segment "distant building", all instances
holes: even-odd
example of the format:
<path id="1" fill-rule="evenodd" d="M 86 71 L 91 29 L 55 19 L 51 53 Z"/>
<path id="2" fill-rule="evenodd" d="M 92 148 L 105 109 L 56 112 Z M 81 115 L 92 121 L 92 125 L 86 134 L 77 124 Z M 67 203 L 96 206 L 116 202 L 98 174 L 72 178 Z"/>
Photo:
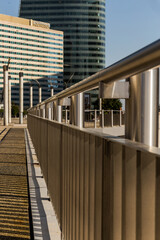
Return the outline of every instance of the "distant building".
<path id="1" fill-rule="evenodd" d="M 38 81 L 42 87 L 42 101 L 50 96 L 50 87 L 53 86 L 55 94 L 63 89 L 63 31 L 51 30 L 50 28 L 50 24 L 37 21 L 14 17 L 4 15 L 0 14 L 0 92 L 2 92 L 3 86 L 3 65 L 6 65 L 10 57 L 9 74 L 11 76 L 12 94 L 12 101 L 17 104 L 19 104 L 19 73 L 21 70 L 24 74 L 24 106 L 27 107 L 29 106 L 29 88 L 30 84 L 33 84 L 33 103 L 36 104 L 38 103 L 38 83 L 34 80 L 38 80 Z"/>
<path id="2" fill-rule="evenodd" d="M 63 0 L 59 1 L 55 0 L 21 0 L 20 13 L 20 17 L 30 18 L 41 21 L 48 22 L 51 24 L 51 28 L 59 30 L 64 31 L 64 81 L 68 82 L 67 87 L 71 84 L 76 83 L 85 78 L 104 68 L 105 66 L 105 0 L 71 0 L 73 1 Z"/>

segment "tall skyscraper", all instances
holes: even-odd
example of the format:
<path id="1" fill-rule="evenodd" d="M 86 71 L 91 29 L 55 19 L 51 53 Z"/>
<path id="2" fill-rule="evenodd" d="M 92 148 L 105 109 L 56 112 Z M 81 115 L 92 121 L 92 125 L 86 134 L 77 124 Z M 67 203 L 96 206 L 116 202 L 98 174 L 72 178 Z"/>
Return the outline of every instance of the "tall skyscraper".
<path id="1" fill-rule="evenodd" d="M 42 100 L 44 100 L 49 97 L 50 97 L 51 93 L 50 87 L 54 88 L 55 93 L 57 93 L 63 89 L 63 32 L 51 29 L 49 24 L 28 19 L 13 17 L 5 15 L 0 14 L 0 83 L 0 93 L 3 88 L 3 65 L 7 64 L 10 58 L 9 72 L 12 89 L 12 102 L 19 104 L 19 72 L 23 71 L 24 75 L 24 106 L 27 107 L 29 106 L 29 88 L 31 83 L 33 86 L 33 98 L 34 104 L 37 104 L 39 100 L 38 97 L 38 82 L 42 88 Z"/>
<path id="2" fill-rule="evenodd" d="M 78 82 L 86 77 L 91 75 L 105 67 L 105 0 L 37 0 L 21 0 L 20 13 L 20 17 L 30 18 L 41 21 L 50 23 L 52 29 L 64 31 L 64 81 L 67 82 L 67 86 L 74 83 Z"/>

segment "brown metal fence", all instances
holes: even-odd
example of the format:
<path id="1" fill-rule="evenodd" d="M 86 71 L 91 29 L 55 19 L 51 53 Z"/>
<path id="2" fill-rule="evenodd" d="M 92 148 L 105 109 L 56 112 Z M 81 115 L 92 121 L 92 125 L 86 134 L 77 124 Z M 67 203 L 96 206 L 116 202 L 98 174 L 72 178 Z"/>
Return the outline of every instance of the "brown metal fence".
<path id="1" fill-rule="evenodd" d="M 28 127 L 48 188 L 57 216 L 64 240 L 69 240 L 160 240 L 160 230 L 159 226 L 160 222 L 160 150 L 157 148 L 151 148 L 139 143 L 135 143 L 125 139 L 117 139 L 101 136 L 88 130 L 81 130 L 76 127 L 58 123 L 28 114 Z"/>

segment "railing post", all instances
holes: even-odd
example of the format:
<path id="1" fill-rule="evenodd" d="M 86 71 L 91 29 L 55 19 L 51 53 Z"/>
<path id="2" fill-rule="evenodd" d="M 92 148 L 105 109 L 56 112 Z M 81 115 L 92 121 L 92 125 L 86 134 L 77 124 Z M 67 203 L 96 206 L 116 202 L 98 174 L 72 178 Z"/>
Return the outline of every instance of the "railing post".
<path id="1" fill-rule="evenodd" d="M 59 105 L 59 101 L 57 100 L 53 102 L 53 110 L 54 120 L 59 121 L 57 122 L 62 122 L 62 107 L 63 106 Z"/>
<path id="2" fill-rule="evenodd" d="M 39 87 L 39 103 L 41 103 L 42 99 L 42 89 L 40 85 Z"/>
<path id="3" fill-rule="evenodd" d="M 8 122 L 11 123 L 11 79 L 10 81 L 11 77 L 9 75 L 8 80 Z"/>
<path id="4" fill-rule="evenodd" d="M 102 128 L 104 128 L 104 110 L 102 110 Z"/>
<path id="5" fill-rule="evenodd" d="M 96 126 L 97 120 L 97 110 L 95 110 L 95 115 L 94 128 L 98 127 Z"/>
<path id="6" fill-rule="evenodd" d="M 141 142 L 150 146 L 158 146 L 158 100 L 159 78 L 159 69 L 152 69 L 145 72 L 134 76 L 129 79 L 130 83 L 130 96 L 129 100 L 126 100 L 126 121 L 125 134 L 126 138 L 136 141 Z"/>
<path id="7" fill-rule="evenodd" d="M 4 88 L 4 125 L 7 126 L 8 126 L 8 67 L 9 66 L 5 65 L 3 67 L 3 72 Z"/>
<path id="8" fill-rule="evenodd" d="M 122 110 L 120 110 L 120 124 L 118 125 L 122 126 Z"/>
<path id="9" fill-rule="evenodd" d="M 30 108 L 33 107 L 33 87 L 30 83 Z"/>
<path id="10" fill-rule="evenodd" d="M 67 108 L 65 111 L 65 122 L 67 125 L 68 120 L 67 115 Z"/>
<path id="11" fill-rule="evenodd" d="M 111 127 L 113 127 L 113 110 L 111 110 Z"/>
<path id="12" fill-rule="evenodd" d="M 71 101 L 70 116 L 71 124 L 75 125 L 81 128 L 84 126 L 84 101 L 83 97 L 84 99 L 84 94 L 82 93 L 80 93 L 71 97 Z"/>
<path id="13" fill-rule="evenodd" d="M 23 72 L 19 72 L 19 123 L 22 124 L 23 124 Z"/>

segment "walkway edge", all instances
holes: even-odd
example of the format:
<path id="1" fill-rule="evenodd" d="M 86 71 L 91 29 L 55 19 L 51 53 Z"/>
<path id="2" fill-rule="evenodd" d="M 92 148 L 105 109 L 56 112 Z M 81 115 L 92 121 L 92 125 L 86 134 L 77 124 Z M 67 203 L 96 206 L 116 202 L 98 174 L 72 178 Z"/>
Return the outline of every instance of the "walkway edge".
<path id="1" fill-rule="evenodd" d="M 34 147 L 31 140 L 29 133 L 27 129 L 25 129 L 25 133 L 26 153 L 27 158 L 28 178 L 29 185 L 30 199 L 33 226 L 34 240 L 61 240 L 61 234 L 53 207 L 50 201 L 48 201 L 47 189 L 46 184 L 42 175 L 40 167 L 37 158 Z"/>

